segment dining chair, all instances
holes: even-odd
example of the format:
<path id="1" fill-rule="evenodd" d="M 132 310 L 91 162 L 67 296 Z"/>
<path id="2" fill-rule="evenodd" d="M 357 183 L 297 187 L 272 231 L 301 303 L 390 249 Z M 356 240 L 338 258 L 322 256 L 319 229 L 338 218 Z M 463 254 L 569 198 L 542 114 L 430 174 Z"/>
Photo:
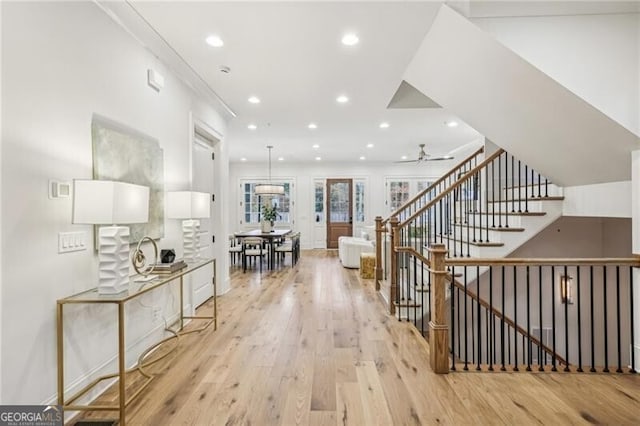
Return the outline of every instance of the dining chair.
<path id="1" fill-rule="evenodd" d="M 300 247 L 300 232 L 295 232 L 286 237 L 283 243 L 275 247 L 276 256 L 278 263 L 283 262 L 285 257 L 286 253 L 291 253 L 291 266 L 293 267 L 297 262 L 299 257 Z"/>
<path id="2" fill-rule="evenodd" d="M 256 258 L 259 264 L 260 272 L 262 272 L 262 262 L 264 257 L 268 255 L 268 251 L 265 247 L 264 240 L 259 237 L 247 237 L 242 239 L 242 260 L 243 272 L 245 272 L 247 268 L 248 262 L 249 264 L 252 257 L 255 264 Z"/>
<path id="3" fill-rule="evenodd" d="M 233 235 L 229 235 L 229 250 L 231 265 L 235 265 L 238 260 L 242 255 L 242 244 L 240 240 Z"/>

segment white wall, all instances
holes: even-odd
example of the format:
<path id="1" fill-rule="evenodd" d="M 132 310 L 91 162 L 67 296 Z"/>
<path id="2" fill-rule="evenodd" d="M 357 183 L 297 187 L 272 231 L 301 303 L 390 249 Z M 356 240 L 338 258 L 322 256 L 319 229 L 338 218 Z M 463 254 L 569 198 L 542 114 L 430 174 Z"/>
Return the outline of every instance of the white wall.
<path id="1" fill-rule="evenodd" d="M 374 225 L 375 216 L 388 217 L 388 210 L 385 205 L 385 178 L 390 177 L 421 177 L 434 181 L 469 154 L 464 153 L 452 161 L 432 162 L 404 165 L 390 163 L 386 164 L 347 163 L 323 163 L 289 164 L 282 162 L 272 164 L 272 176 L 275 181 L 278 177 L 295 179 L 295 209 L 294 213 L 295 229 L 301 231 L 301 247 L 310 249 L 313 245 L 314 217 L 314 178 L 358 178 L 366 180 L 365 197 L 366 210 L 365 215 L 365 225 Z M 230 231 L 239 230 L 242 226 L 239 222 L 241 215 L 239 188 L 240 179 L 248 179 L 267 180 L 267 164 L 230 163 L 229 191 L 232 204 L 229 211 L 230 219 Z"/>
<path id="2" fill-rule="evenodd" d="M 635 134 L 640 135 L 640 49 L 640 14 L 608 14 L 604 15 L 550 16 L 494 18 L 477 18 L 470 20 L 526 60 Z"/>
<path id="3" fill-rule="evenodd" d="M 529 62 L 604 113 L 634 133 L 640 136 L 640 43 L 640 14 L 604 14 L 599 15 L 477 18 L 470 20 Z M 565 188 L 564 215 L 574 216 L 630 217 L 630 182 L 616 182 L 611 184 L 599 185 L 577 186 Z"/>
<path id="4" fill-rule="evenodd" d="M 2 404 L 39 404 L 53 401 L 56 393 L 56 300 L 96 285 L 97 257 L 93 250 L 64 254 L 57 254 L 58 233 L 64 231 L 91 231 L 90 226 L 71 225 L 71 199 L 48 200 L 47 179 L 71 180 L 92 177 L 91 115 L 97 113 L 158 139 L 164 154 L 165 190 L 189 189 L 190 112 L 224 135 L 226 123 L 223 117 L 202 101 L 162 64 L 91 2 L 41 3 L 2 3 L 2 229 L 1 364 Z M 66 312 L 67 386 L 74 389 L 91 375 L 114 370 L 116 349 L 115 311 L 106 306 L 68 308 Z M 133 362 L 139 352 L 162 326 L 152 323 L 149 306 L 162 306 L 164 316 L 169 317 L 178 309 L 175 291 L 163 290 L 128 304 L 127 363 Z M 167 220 L 160 247 L 182 248 L 179 221 Z M 159 93 L 146 85 L 147 68 L 158 70 L 165 78 L 165 88 Z M 218 268 L 223 275 L 226 268 Z"/>
<path id="5" fill-rule="evenodd" d="M 620 182 L 570 187 L 565 187 L 563 191 L 565 199 L 563 205 L 563 216 L 615 217 L 631 218 L 631 181 Z"/>

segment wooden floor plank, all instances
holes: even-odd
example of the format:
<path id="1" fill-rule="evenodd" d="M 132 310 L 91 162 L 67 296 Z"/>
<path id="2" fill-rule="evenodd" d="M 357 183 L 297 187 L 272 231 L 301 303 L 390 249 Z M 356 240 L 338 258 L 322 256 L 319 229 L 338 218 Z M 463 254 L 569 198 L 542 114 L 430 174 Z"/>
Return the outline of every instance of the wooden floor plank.
<path id="1" fill-rule="evenodd" d="M 492 372 L 459 371 L 446 375 L 434 375 L 429 366 L 429 347 L 414 327 L 386 314 L 370 280 L 360 279 L 357 270 L 342 268 L 335 251 L 304 251 L 299 263 L 276 271 L 232 270 L 230 292 L 218 298 L 219 326 L 182 337 L 175 352 L 148 368 L 155 376 L 153 382 L 127 409 L 127 423 L 137 425 L 328 425 L 539 424 L 607 424 L 636 425 L 640 416 L 640 377 L 627 374 Z M 89 419 L 113 418 L 115 413 L 91 412 L 82 417 Z M 116 401 L 116 388 L 112 387 L 97 402 Z M 213 305 L 211 300 L 198 310 L 204 314 L 212 311 Z M 140 382 L 140 374 L 132 373 L 131 389 Z"/>
<path id="2" fill-rule="evenodd" d="M 365 424 L 370 425 L 388 425 L 393 424 L 389 410 L 389 406 L 386 402 L 380 379 L 377 373 L 375 363 L 370 361 L 366 361 L 359 364 L 356 368 L 360 393 L 364 412 Z"/>
<path id="3" fill-rule="evenodd" d="M 357 382 L 345 382 L 343 383 L 337 383 L 336 388 L 337 404 L 337 420 L 339 425 L 348 426 L 348 425 L 359 426 L 366 425 L 363 410 L 362 403 L 360 396 L 359 386 Z"/>

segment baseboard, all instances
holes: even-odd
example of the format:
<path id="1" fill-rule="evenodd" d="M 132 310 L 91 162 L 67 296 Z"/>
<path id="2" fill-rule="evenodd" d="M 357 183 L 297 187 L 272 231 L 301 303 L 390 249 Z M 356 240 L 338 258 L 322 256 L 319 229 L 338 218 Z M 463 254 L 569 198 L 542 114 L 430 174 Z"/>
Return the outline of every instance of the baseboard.
<path id="1" fill-rule="evenodd" d="M 630 369 L 632 366 L 635 371 L 640 371 L 640 343 L 635 343 L 632 345 L 630 345 L 630 351 L 631 353 L 632 349 L 635 356 L 635 366 L 628 365 Z M 631 363 L 631 356 L 629 362 Z"/>

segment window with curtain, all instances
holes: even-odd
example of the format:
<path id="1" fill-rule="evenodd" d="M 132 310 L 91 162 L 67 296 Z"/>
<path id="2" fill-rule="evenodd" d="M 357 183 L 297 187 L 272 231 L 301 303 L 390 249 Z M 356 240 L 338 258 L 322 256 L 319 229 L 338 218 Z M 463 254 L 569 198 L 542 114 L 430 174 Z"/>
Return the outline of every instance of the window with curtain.
<path id="1" fill-rule="evenodd" d="M 420 192 L 430 186 L 434 182 L 431 180 L 426 180 L 423 178 L 416 178 L 410 177 L 406 178 L 387 178 L 386 182 L 387 196 L 387 208 L 389 214 L 397 210 Z M 400 220 L 406 219 L 405 215 L 401 215 Z M 429 194 L 428 199 L 432 198 L 433 194 Z"/>
<path id="2" fill-rule="evenodd" d="M 365 222 L 365 183 L 362 181 L 355 181 L 355 189 L 354 193 L 355 195 L 354 199 L 355 203 L 355 222 L 359 222 L 361 223 Z"/>
<path id="3" fill-rule="evenodd" d="M 260 181 L 243 181 L 240 186 L 242 191 L 242 209 L 243 213 L 241 223 L 258 225 L 261 221 L 262 207 L 265 203 L 269 203 L 277 209 L 278 216 L 276 220 L 276 224 L 292 224 L 293 217 L 291 196 L 292 184 L 290 181 L 280 182 L 274 181 L 273 184 L 282 184 L 284 187 L 284 194 L 276 196 L 261 196 L 255 194 L 255 186 L 264 182 Z"/>
<path id="4" fill-rule="evenodd" d="M 395 211 L 408 201 L 410 197 L 410 181 L 395 181 L 393 180 L 388 182 L 388 207 L 390 213 Z"/>
<path id="5" fill-rule="evenodd" d="M 324 222 L 324 208 L 325 210 L 324 201 L 324 189 L 325 183 L 322 181 L 316 181 L 314 185 L 314 191 L 315 197 L 314 206 L 314 218 L 315 222 L 319 223 L 320 222 Z"/>

